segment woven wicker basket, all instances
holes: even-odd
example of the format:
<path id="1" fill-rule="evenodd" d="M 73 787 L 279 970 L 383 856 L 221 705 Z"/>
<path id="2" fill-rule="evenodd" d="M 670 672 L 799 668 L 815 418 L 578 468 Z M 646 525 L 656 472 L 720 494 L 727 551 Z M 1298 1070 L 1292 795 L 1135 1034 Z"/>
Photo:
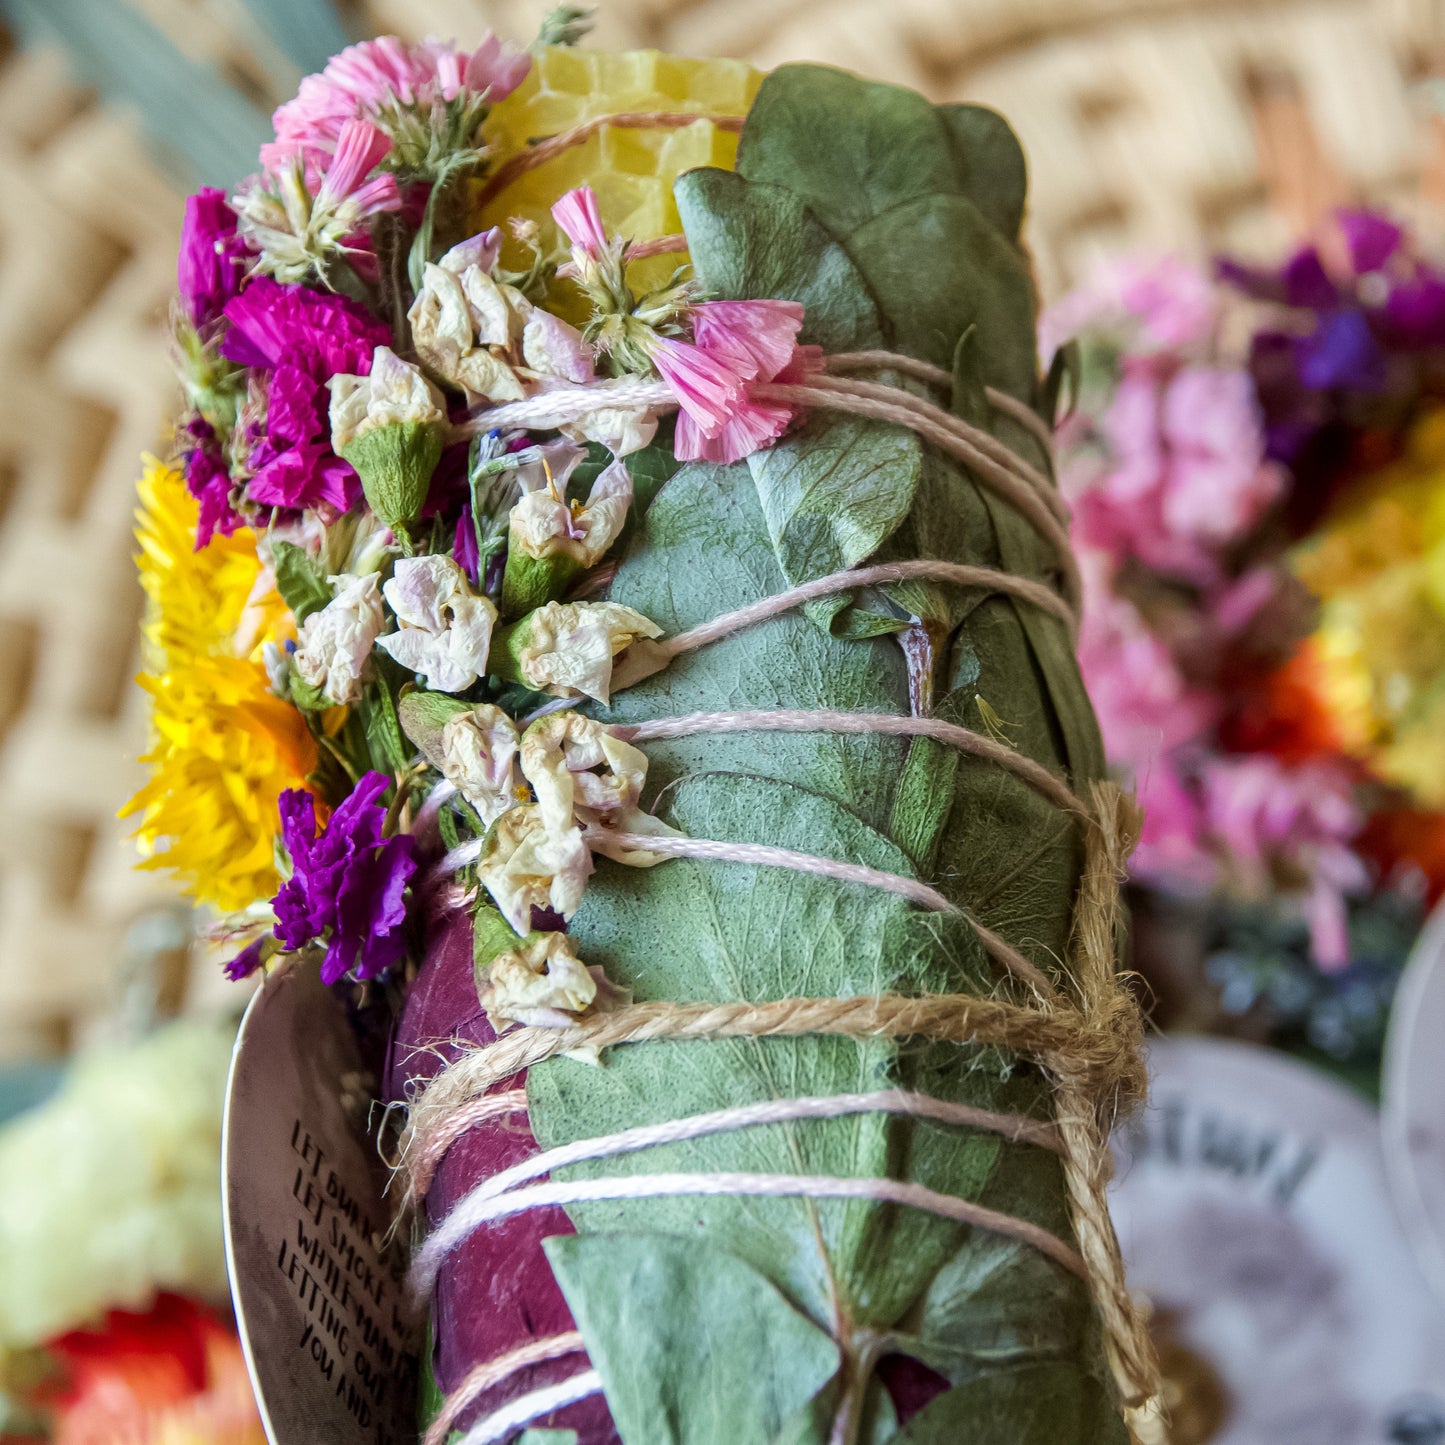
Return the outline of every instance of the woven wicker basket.
<path id="1" fill-rule="evenodd" d="M 131 567 L 131 496 L 139 452 L 157 444 L 175 402 L 162 335 L 181 201 L 126 117 L 103 109 L 69 81 L 61 58 L 37 52 L 0 61 L 0 255 L 0 357 L 8 383 L 0 395 L 0 668 L 0 1057 L 60 1050 L 113 1014 L 128 988 L 136 1006 L 204 1006 L 220 992 L 212 969 L 184 960 L 162 883 L 135 872 L 115 811 L 138 782 L 146 729 L 140 695 L 131 685 L 140 602 Z M 1445 130 L 1431 111 L 1431 88 L 1445 72 L 1445 0 L 908 0 L 609 0 L 595 43 L 738 56 L 765 66 L 802 58 L 831 62 L 917 87 L 935 98 L 980 100 L 1005 112 L 1021 134 L 1034 168 L 1029 235 L 1045 296 L 1078 279 L 1095 256 L 1124 249 L 1269 251 L 1344 198 L 1390 201 L 1436 231 L 1445 189 Z M 485 25 L 524 36 L 536 22 L 534 0 L 478 6 L 470 0 L 371 0 L 364 17 L 373 30 L 468 37 Z M 136 0 L 186 51 L 218 61 L 257 91 L 278 74 L 274 56 L 258 56 L 200 0 Z M 124 968 L 125 959 L 163 959 L 163 968 Z"/>

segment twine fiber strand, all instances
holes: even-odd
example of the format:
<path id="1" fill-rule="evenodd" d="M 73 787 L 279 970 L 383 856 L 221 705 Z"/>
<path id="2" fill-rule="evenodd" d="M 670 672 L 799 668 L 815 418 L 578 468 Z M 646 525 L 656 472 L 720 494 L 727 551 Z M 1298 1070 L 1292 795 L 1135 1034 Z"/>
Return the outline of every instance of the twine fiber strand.
<path id="1" fill-rule="evenodd" d="M 1073 629 L 1076 625 L 1076 614 L 1062 598 L 1045 584 L 991 568 L 923 559 L 848 568 L 809 581 L 686 630 L 656 644 L 657 651 L 668 660 L 807 603 L 858 588 L 914 580 L 942 581 L 962 588 L 977 587 L 1016 596 L 1056 615 Z"/>
<path id="2" fill-rule="evenodd" d="M 1114 1165 L 1107 1142 L 1117 1113 L 1143 1097 L 1146 1085 L 1141 1053 L 1142 1025 L 1138 1009 L 1115 976 L 1113 963 L 1122 922 L 1120 887 L 1142 818 L 1137 804 L 1114 785 L 1095 784 L 1093 791 L 1094 810 L 1087 826 L 1084 870 L 1075 907 L 1070 955 L 1082 1029 L 1113 1042 L 1118 1052 L 1114 1080 L 1090 1078 L 1068 1051 L 1044 1052 L 1039 1059 L 1055 1079 L 1057 1123 L 1064 1142 L 1064 1172 L 1080 1251 L 1087 1264 L 1092 1295 L 1104 1325 L 1104 1342 L 1111 1369 L 1126 1405 L 1138 1407 L 1159 1393 L 1158 1363 L 1143 1314 L 1128 1289 L 1122 1256 L 1107 1204 L 1107 1192 Z"/>
<path id="3" fill-rule="evenodd" d="M 952 434 L 962 442 L 974 447 L 996 465 L 1030 486 L 1058 521 L 1066 525 L 1069 518 L 1068 509 L 1049 478 L 989 433 L 972 425 L 962 418 L 920 397 L 912 397 L 912 409 L 917 415 L 926 417 L 936 426 Z M 893 405 L 900 395 L 911 395 L 891 385 L 830 375 L 822 379 L 827 389 L 846 395 Z"/>
<path id="4" fill-rule="evenodd" d="M 701 734 L 759 730 L 797 732 L 821 731 L 927 737 L 1007 769 L 1063 811 L 1084 816 L 1088 810 L 1061 779 L 1033 759 L 988 736 L 935 717 L 843 712 L 820 709 L 699 713 L 649 720 L 639 724 L 613 726 L 612 731 L 628 742 L 643 742 Z"/>
<path id="5" fill-rule="evenodd" d="M 834 1034 L 998 1045 L 1040 1063 L 1053 1079 L 1066 1186 L 1079 1250 L 1050 1235 L 1036 1245 L 1087 1279 L 1103 1326 L 1107 1359 L 1125 1407 L 1139 1406 L 1158 1394 L 1157 1366 L 1142 1314 L 1128 1290 L 1105 1195 L 1112 1168 L 1107 1139 L 1114 1116 L 1144 1095 L 1138 1011 L 1114 974 L 1120 879 L 1137 830 L 1137 810 L 1113 784 L 1097 783 L 1084 812 L 1085 859 L 1070 932 L 1072 998 L 1044 983 L 1027 1002 L 962 995 L 785 1000 L 731 1004 L 643 1002 L 557 1029 L 521 1028 L 465 1054 L 431 1083 L 414 1104 L 403 1154 L 409 1202 L 423 1198 L 439 1158 L 465 1128 L 465 1107 L 505 1079 L 563 1052 L 654 1040 Z M 850 369 L 891 368 L 934 386 L 953 386 L 944 369 L 886 352 L 856 352 L 829 359 L 805 384 L 754 383 L 748 394 L 760 401 L 840 411 L 906 427 L 958 460 L 1028 521 L 1057 554 L 1063 597 L 1035 581 L 989 570 L 927 561 L 847 569 L 655 643 L 634 682 L 682 654 L 807 601 L 854 587 L 924 576 L 1003 591 L 1040 600 L 1076 630 L 1083 588 L 1067 534 L 1067 511 L 1049 478 L 987 433 L 902 388 L 837 376 Z M 785 1192 L 907 1201 L 908 1181 L 686 1174 L 625 1177 L 531 1186 L 478 1202 L 478 1223 L 525 1208 L 592 1198 L 649 1197 L 658 1193 Z M 616 842 L 675 855 L 769 863 L 891 889 L 926 907 L 957 909 L 928 885 L 863 867 L 762 846 L 614 834 Z M 604 405 L 665 409 L 676 403 L 659 383 L 625 379 L 545 394 L 483 412 L 457 430 L 560 423 Z M 1046 442 L 1047 426 L 1016 398 L 989 389 L 986 400 Z M 1000 961 L 1023 958 L 1007 941 L 970 918 L 987 952 Z M 951 1195 L 918 1204 L 946 1212 L 975 1207 Z M 696 716 L 639 725 L 642 730 L 698 725 Z M 1038 1227 L 1005 1216 L 994 1224 L 1007 1234 Z M 1069 799 L 1053 799 L 1077 814 L 1077 798 L 1044 770 Z M 794 714 L 775 714 L 774 727 L 804 726 Z M 725 726 L 742 729 L 747 714 L 719 714 Z M 943 738 L 982 756 L 971 735 L 966 742 Z M 839 729 L 875 730 L 872 718 Z M 992 758 L 1019 774 L 1020 762 Z"/>
<path id="6" fill-rule="evenodd" d="M 891 369 L 931 384 L 951 393 L 954 385 L 954 377 L 949 371 L 920 359 L 882 350 L 867 350 L 848 353 L 835 353 L 825 359 L 827 369 L 832 372 L 873 369 Z M 1053 434 L 1048 422 L 1026 403 L 997 388 L 987 385 L 984 389 L 986 399 L 996 409 L 1006 414 L 1029 430 L 1049 455 L 1053 451 Z"/>
<path id="7" fill-rule="evenodd" d="M 736 133 L 743 129 L 744 117 L 714 116 L 702 113 L 630 112 L 595 117 L 568 130 L 538 141 L 505 162 L 488 178 L 482 189 L 478 204 L 484 207 L 523 175 L 588 140 L 606 127 L 626 129 L 681 129 L 705 121 L 720 130 Z"/>
<path id="8" fill-rule="evenodd" d="M 572 1331 L 560 1335 L 532 1340 L 506 1354 L 475 1366 L 449 1396 L 424 1435 L 422 1445 L 445 1445 L 456 1421 L 483 1394 L 522 1370 L 543 1362 L 586 1350 L 580 1331 Z"/>
<path id="9" fill-rule="evenodd" d="M 764 1002 L 642 1002 L 591 1017 L 564 1028 L 523 1027 L 506 1032 L 494 1042 L 467 1050 L 423 1091 L 413 1103 L 401 1150 L 408 1200 L 418 1204 L 430 1186 L 437 1163 L 469 1126 L 460 1122 L 462 1108 L 508 1078 L 560 1054 L 654 1040 L 697 1040 L 834 1035 L 857 1039 L 916 1038 L 930 1042 L 992 1045 L 1023 1054 L 1067 1058 L 1069 1067 L 1094 1090 L 1117 1090 L 1122 1099 L 1138 1091 L 1138 1080 L 1122 1072 L 1118 1040 L 1085 1036 L 1075 1011 L 1066 1001 L 1046 1011 L 1001 997 L 979 997 L 972 994 L 909 996 L 887 994 L 835 998 L 794 997 Z"/>
<path id="10" fill-rule="evenodd" d="M 863 1178 L 740 1172 L 677 1172 L 552 1182 L 513 1189 L 478 1203 L 471 1213 L 474 1228 L 536 1209 L 576 1203 L 666 1197 L 737 1195 L 754 1197 L 863 1200 L 904 1205 L 1026 1242 L 1081 1279 L 1088 1280 L 1088 1265 L 1074 1247 L 1035 1223 L 910 1181 L 873 1177 Z"/>
<path id="11" fill-rule="evenodd" d="M 649 834 L 631 834 L 600 828 L 584 831 L 584 840 L 603 832 L 612 847 L 703 860 L 726 861 L 776 867 L 890 891 L 933 911 L 964 916 L 975 930 L 988 956 L 1043 997 L 1052 995 L 1054 987 L 1041 970 L 1003 938 L 934 889 L 919 880 L 821 856 L 765 845 Z"/>
<path id="12" fill-rule="evenodd" d="M 1053 548 L 1062 577 L 1064 595 L 1077 615 L 1082 605 L 1082 583 L 1063 518 L 1041 493 L 1017 472 L 971 444 L 944 418 L 952 415 L 896 388 L 884 388 L 890 395 L 834 390 L 835 384 L 808 384 L 753 383 L 747 388 L 750 398 L 800 407 L 840 411 L 909 428 L 965 464 L 972 474 L 1018 511 Z"/>
<path id="13" fill-rule="evenodd" d="M 557 1410 L 602 1391 L 601 1377 L 596 1370 L 586 1370 L 556 1384 L 530 1392 L 508 1403 L 486 1418 L 473 1425 L 462 1437 L 458 1445 L 497 1445 L 513 1436 L 517 1431 Z"/>
<path id="14" fill-rule="evenodd" d="M 775 1099 L 642 1126 L 545 1150 L 473 1186 L 430 1234 L 413 1259 L 409 1287 L 418 1301 L 431 1290 L 443 1259 L 482 1221 L 476 1207 L 518 1185 L 575 1164 L 762 1125 L 835 1118 L 866 1112 L 888 1113 L 996 1133 L 1013 1142 L 1027 1142 L 1060 1154 L 1063 1144 L 1053 1122 L 988 1110 L 907 1090 L 884 1090 L 875 1092 Z"/>

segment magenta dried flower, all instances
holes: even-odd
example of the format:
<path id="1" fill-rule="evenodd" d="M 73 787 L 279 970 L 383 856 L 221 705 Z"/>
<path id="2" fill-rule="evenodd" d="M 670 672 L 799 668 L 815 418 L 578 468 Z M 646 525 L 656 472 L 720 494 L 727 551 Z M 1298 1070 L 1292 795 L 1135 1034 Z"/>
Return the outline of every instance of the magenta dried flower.
<path id="1" fill-rule="evenodd" d="M 319 939 L 328 945 L 321 969 L 322 981 L 332 985 L 351 972 L 359 979 L 374 978 L 405 956 L 405 891 L 416 870 L 411 836 L 382 837 L 386 811 L 379 800 L 391 782 L 383 773 L 367 772 L 318 835 L 314 796 L 302 790 L 288 790 L 279 797 L 283 840 L 292 858 L 293 873 L 272 901 L 277 919 L 274 935 L 290 950 Z"/>
<path id="2" fill-rule="evenodd" d="M 247 250 L 237 234 L 237 219 L 221 190 L 208 186 L 188 198 L 182 225 L 177 274 L 179 291 L 193 325 L 200 327 L 218 317 L 227 302 L 239 293 L 245 273 Z"/>

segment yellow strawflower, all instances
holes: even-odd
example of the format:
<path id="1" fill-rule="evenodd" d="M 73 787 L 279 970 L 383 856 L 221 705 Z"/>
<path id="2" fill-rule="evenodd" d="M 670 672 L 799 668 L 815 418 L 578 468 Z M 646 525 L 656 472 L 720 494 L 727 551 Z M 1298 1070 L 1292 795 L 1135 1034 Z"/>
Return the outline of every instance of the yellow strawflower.
<path id="1" fill-rule="evenodd" d="M 172 870 L 195 899 L 229 912 L 273 895 L 279 883 L 274 860 L 279 792 L 300 785 L 316 764 L 316 749 L 299 711 L 272 694 L 261 654 L 262 644 L 292 636 L 292 618 L 262 570 L 253 533 L 244 528 L 194 551 L 198 509 L 178 471 L 146 457 L 137 512 L 140 580 L 149 604 L 143 632 L 148 672 L 137 680 L 152 697 L 153 749 L 141 760 L 151 766 L 151 779 L 124 808 L 122 816 L 140 814 L 136 836 L 146 857 L 140 866 Z"/>
<path id="2" fill-rule="evenodd" d="M 1352 750 L 1383 779 L 1401 786 L 1427 807 L 1445 807 L 1445 407 L 1434 407 L 1413 426 L 1403 456 L 1360 483 L 1294 559 L 1295 572 L 1322 603 L 1317 640 L 1327 704 L 1350 724 L 1345 733 L 1356 742 Z"/>
<path id="3" fill-rule="evenodd" d="M 493 108 L 486 124 L 494 174 L 537 139 L 556 136 L 601 116 L 654 114 L 744 117 L 763 76 L 741 61 L 685 59 L 651 51 L 612 53 L 565 47 L 543 47 L 523 84 Z M 634 241 L 650 240 L 682 230 L 672 188 L 678 174 L 700 166 L 734 167 L 739 137 L 701 119 L 680 128 L 602 126 L 594 135 L 522 174 L 488 199 L 475 217 L 477 229 L 518 219 L 535 223 L 544 249 L 562 243 L 549 209 L 565 191 L 584 184 L 593 186 L 606 227 Z M 635 290 L 663 285 L 686 256 L 666 255 L 634 263 L 629 272 Z M 506 266 L 526 265 L 526 252 L 509 236 L 503 259 Z"/>

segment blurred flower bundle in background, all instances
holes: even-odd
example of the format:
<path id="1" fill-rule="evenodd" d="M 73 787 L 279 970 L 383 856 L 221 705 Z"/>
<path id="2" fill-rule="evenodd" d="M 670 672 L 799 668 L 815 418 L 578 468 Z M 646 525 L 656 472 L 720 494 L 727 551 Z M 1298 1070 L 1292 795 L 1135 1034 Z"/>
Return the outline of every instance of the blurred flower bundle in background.
<path id="1" fill-rule="evenodd" d="M 1080 403 L 1061 431 L 1060 464 L 1089 595 L 1079 653 L 1113 765 L 1134 783 L 1146 811 L 1135 865 L 1138 964 L 1166 997 L 1171 992 L 1166 955 L 1192 954 L 1215 986 L 1219 1007 L 1286 1041 L 1371 1072 L 1377 1061 L 1390 994 L 1425 909 L 1445 885 L 1445 493 L 1445 273 L 1420 257 L 1401 228 L 1375 212 L 1343 211 L 1275 272 L 1221 262 L 1214 277 L 1177 261 L 1116 262 L 1045 317 L 1044 352 L 1076 336 Z"/>
<path id="2" fill-rule="evenodd" d="M 131 1045 L 99 1049 L 76 1064 L 55 1097 L 0 1128 L 0 1441 L 48 1439 L 63 1445 L 258 1445 L 264 1440 L 234 1329 L 223 1312 L 226 1282 L 218 1191 L 221 1116 L 232 1038 L 224 1025 L 176 1022 Z"/>

